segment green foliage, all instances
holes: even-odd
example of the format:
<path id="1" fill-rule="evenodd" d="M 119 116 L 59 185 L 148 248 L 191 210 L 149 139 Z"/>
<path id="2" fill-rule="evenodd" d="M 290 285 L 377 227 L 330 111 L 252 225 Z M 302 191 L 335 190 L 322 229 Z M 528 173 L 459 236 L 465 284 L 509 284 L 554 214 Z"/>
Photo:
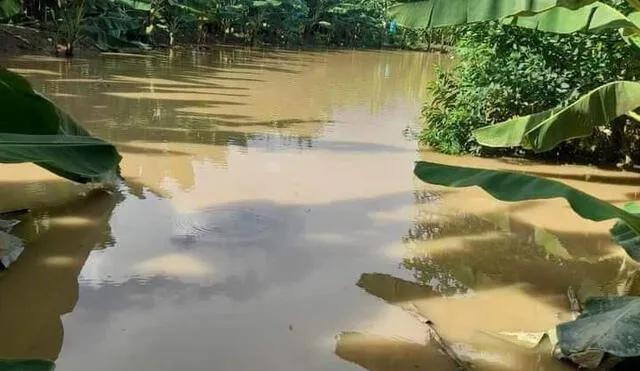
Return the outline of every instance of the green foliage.
<path id="1" fill-rule="evenodd" d="M 35 360 L 0 360 L 0 371 L 51 371 L 55 370 L 55 366 L 54 362 L 47 360 Z"/>
<path id="2" fill-rule="evenodd" d="M 429 88 L 432 98 L 423 108 L 425 126 L 420 139 L 438 150 L 448 153 L 477 152 L 481 149 L 473 140 L 471 134 L 473 130 L 487 125 L 507 120 L 515 116 L 527 115 L 575 101 L 583 94 L 609 82 L 636 78 L 638 74 L 637 64 L 632 52 L 616 33 L 583 34 L 557 35 L 495 23 L 467 26 L 462 31 L 462 37 L 455 50 L 458 62 L 451 71 L 440 72 L 437 79 Z"/>
<path id="3" fill-rule="evenodd" d="M 52 24 L 60 31 L 60 42 L 71 49 L 77 40 L 85 39 L 102 49 L 115 49 L 149 43 L 167 43 L 173 46 L 177 39 L 200 44 L 211 42 L 241 41 L 253 45 L 294 46 L 304 44 L 320 44 L 329 46 L 378 47 L 384 45 L 411 46 L 418 47 L 429 43 L 426 32 L 407 32 L 399 37 L 389 32 L 390 17 L 388 11 L 394 0 L 59 0 L 24 0 L 24 14 L 17 18 L 38 19 L 45 28 Z M 0 0 L 2 6 L 12 4 L 7 0 Z M 6 18 L 0 12 L 0 19 Z"/>
<path id="4" fill-rule="evenodd" d="M 637 71 L 628 48 L 620 49 L 620 40 L 614 40 L 612 33 L 595 36 L 573 33 L 566 40 L 533 31 L 532 40 L 520 40 L 502 51 L 504 44 L 476 42 L 463 48 L 461 64 L 451 74 L 443 73 L 432 88 L 435 98 L 424 109 L 428 122 L 423 138 L 440 146 L 442 150 L 461 151 L 470 147 L 466 124 L 484 124 L 508 119 L 512 116 L 529 115 L 475 131 L 480 143 L 498 147 L 519 146 L 548 152 L 567 139 L 588 136 L 596 127 L 611 123 L 612 143 L 616 148 L 621 142 L 612 138 L 627 135 L 626 128 L 637 122 L 622 122 L 618 117 L 626 115 L 634 119 L 639 117 L 633 110 L 640 106 L 637 83 L 621 81 L 604 84 L 617 80 L 616 76 L 635 80 Z M 584 218 L 598 221 L 616 218 L 617 222 L 610 232 L 614 241 L 619 242 L 631 258 L 638 259 L 638 241 L 640 237 L 640 205 L 627 205 L 624 210 L 558 182 L 521 173 L 467 168 L 419 162 L 414 172 L 424 182 L 453 187 L 479 186 L 496 198 L 505 201 L 522 201 L 562 197 L 566 199 L 574 211 Z M 598 368 L 605 356 L 624 358 L 640 356 L 640 346 L 636 338 L 639 330 L 640 297 L 600 297 L 587 299 L 584 310 L 576 320 L 560 325 L 556 329 L 561 355 L 586 368 Z M 595 30 L 604 25 L 592 24 L 594 11 L 583 27 L 575 27 L 572 17 L 562 17 L 568 10 L 558 8 L 521 20 L 513 20 L 509 23 L 529 28 L 558 32 L 574 32 L 578 29 Z M 613 20 L 618 23 L 623 41 L 639 46 L 640 33 L 633 22 L 638 22 L 633 12 L 628 18 Z M 500 0 L 487 1 L 479 0 L 475 9 L 479 19 L 488 19 L 480 10 L 500 9 L 506 4 Z M 438 0 L 433 0 L 429 25 L 446 20 L 434 5 Z M 610 2 L 628 12 L 631 5 L 640 10 L 640 1 L 631 0 L 627 3 Z M 586 13 L 597 5 L 591 4 L 571 15 Z M 465 19 L 453 19 L 456 23 L 473 22 L 468 12 Z M 462 46 L 474 39 L 472 35 L 463 41 Z M 532 32 L 518 28 L 517 33 Z M 505 25 L 497 25 L 497 29 L 505 29 Z M 532 86 L 542 90 L 531 91 Z"/>
<path id="5" fill-rule="evenodd" d="M 621 221 L 618 221 L 609 232 L 613 240 L 621 246 L 627 253 L 631 257 L 636 261 L 640 261 L 640 235 L 636 233 L 625 223 Z M 640 215 L 640 206 L 635 203 L 631 202 L 625 205 L 624 210 L 635 215 Z"/>
<path id="6" fill-rule="evenodd" d="M 12 17 L 20 13 L 20 2 L 16 0 L 0 0 L 0 19 L 4 19 Z"/>
<path id="7" fill-rule="evenodd" d="M 106 182 L 115 180 L 121 158 L 113 145 L 93 137 L 68 115 L 43 96 L 34 91 L 27 80 L 18 75 L 0 67 L 0 111 L 4 113 L 0 120 L 0 163 L 13 163 L 32 162 L 58 175 L 74 181 L 84 183 L 92 181 Z"/>

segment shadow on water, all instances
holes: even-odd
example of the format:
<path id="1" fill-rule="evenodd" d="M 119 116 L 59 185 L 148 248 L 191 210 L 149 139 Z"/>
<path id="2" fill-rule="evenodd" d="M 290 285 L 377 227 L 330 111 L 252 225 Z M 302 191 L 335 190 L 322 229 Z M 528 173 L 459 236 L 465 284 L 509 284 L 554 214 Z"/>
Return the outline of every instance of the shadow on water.
<path id="1" fill-rule="evenodd" d="M 316 204 L 290 204 L 261 200 L 228 203 L 189 214 L 178 215 L 178 220 L 156 219 L 137 223 L 139 234 L 144 235 L 148 224 L 153 224 L 154 235 L 143 238 L 144 244 L 132 243 L 115 230 L 118 240 L 118 250 L 126 254 L 142 255 L 143 259 L 115 259 L 112 251 L 110 260 L 115 266 L 100 266 L 114 276 L 108 278 L 99 275 L 99 280 L 91 279 L 91 264 L 80 280 L 80 297 L 73 314 L 64 324 L 70 335 L 65 341 L 67 356 L 82 347 L 73 343 L 84 342 L 90 337 L 95 344 L 105 340 L 119 317 L 144 313 L 152 320 L 169 306 L 179 311 L 211 307 L 210 317 L 218 313 L 211 306 L 217 303 L 230 301 L 240 307 L 242 302 L 264 301 L 272 292 L 295 286 L 334 260 L 329 257 L 336 254 L 357 256 L 367 253 L 360 248 L 367 241 L 373 244 L 389 242 L 390 230 L 398 230 L 406 221 L 394 220 L 381 222 L 369 214 L 361 213 L 363 209 L 387 210 L 410 205 L 411 200 L 404 192 L 382 196 Z M 202 280 L 181 275 L 189 272 L 189 266 L 180 268 L 170 266 L 171 261 L 163 257 L 178 256 L 191 256 L 195 266 L 215 264 L 215 275 L 210 277 L 205 271 Z M 141 267 L 132 274 L 118 275 L 118 267 Z M 146 208 L 154 203 L 134 201 L 136 205 Z M 322 219 L 323 223 L 309 223 L 308 218 Z M 327 219 L 330 215 L 341 215 L 340 221 Z M 216 327 L 221 325 L 201 324 L 206 327 Z M 238 338 L 244 336 L 242 331 L 237 333 Z M 147 344 L 154 344 L 154 340 L 148 339 Z M 116 224 L 128 223 L 120 219 Z"/>
<path id="2" fill-rule="evenodd" d="M 0 358 L 43 358 L 56 360 L 62 346 L 63 332 L 60 316 L 72 311 L 78 299 L 78 275 L 92 249 L 105 247 L 113 244 L 113 238 L 108 231 L 108 222 L 112 212 L 121 199 L 118 195 L 102 191 L 92 191 L 85 197 L 61 206 L 35 211 L 29 216 L 35 225 L 29 226 L 22 225 L 16 232 L 29 242 L 20 258 L 6 271 L 0 277 L 0 323 L 3 332 L 0 338 Z M 29 236 L 33 233 L 37 233 L 37 239 Z"/>
<path id="3" fill-rule="evenodd" d="M 455 371 L 459 369 L 433 344 L 422 345 L 398 339 L 388 338 L 371 334 L 352 332 L 340 333 L 335 352 L 340 358 L 358 365 L 369 371 L 404 371 L 419 370 L 442 371 Z"/>
<path id="4" fill-rule="evenodd" d="M 177 156 L 190 156 L 191 154 L 187 152 L 167 149 L 160 149 L 144 147 L 128 144 L 118 143 L 117 145 L 119 153 L 128 153 L 149 155 L 154 156 L 164 156 L 168 155 Z"/>
<path id="5" fill-rule="evenodd" d="M 635 185 L 640 186 L 640 177 L 635 173 L 631 176 L 614 176 L 608 175 L 586 174 L 568 174 L 540 172 L 532 171 L 534 172 L 527 171 L 527 174 L 542 177 L 546 177 L 560 179 L 576 180 L 578 181 L 599 183 L 613 185 Z"/>
<path id="6" fill-rule="evenodd" d="M 223 280 L 209 284 L 187 282 L 170 274 L 146 270 L 124 281 L 78 282 L 78 275 L 91 250 L 113 247 L 115 243 L 109 221 L 114 209 L 122 200 L 121 193 L 93 191 L 85 197 L 57 207 L 36 210 L 30 215 L 38 226 L 16 231 L 29 242 L 24 253 L 0 278 L 0 324 L 3 330 L 0 339 L 0 358 L 35 358 L 58 359 L 64 332 L 59 317 L 76 309 L 75 317 L 108 325 L 107 318 L 126 309 L 153 307 L 160 296 L 180 306 L 208 300 L 215 296 L 225 296 L 240 302 L 263 295 L 270 287 L 295 283 L 307 277 L 329 249 L 341 250 L 345 248 L 358 246 L 364 238 L 372 241 L 385 240 L 401 221 L 376 223 L 371 216 L 360 212 L 363 208 L 392 209 L 409 203 L 410 199 L 403 193 L 315 205 L 289 205 L 260 200 L 229 203 L 195 213 L 181 215 L 174 228 L 163 228 L 162 223 L 175 221 L 153 220 L 157 234 L 154 238 L 166 239 L 175 252 L 186 251 L 205 256 L 204 261 L 215 261 L 221 253 L 226 255 L 229 267 L 237 270 L 229 272 Z M 349 225 L 350 239 L 331 239 L 332 234 L 342 235 L 345 231 L 336 231 L 336 224 L 331 222 L 310 232 L 303 217 L 315 214 L 328 215 L 341 215 L 341 222 Z M 329 236 L 328 240 L 308 240 L 309 234 Z M 30 229 L 38 229 L 37 238 L 29 238 Z M 92 334 L 98 340 L 102 331 Z M 306 245 L 314 248 L 299 249 Z"/>
<path id="7" fill-rule="evenodd" d="M 160 127 L 129 126 L 121 125 L 111 135 L 111 140 L 117 143 L 126 143 L 139 141 L 161 143 L 166 142 L 173 143 L 202 144 L 222 146 L 226 146 L 230 145 L 242 147 L 248 147 L 250 139 L 259 135 L 238 131 L 234 131 L 218 130 L 213 128 L 209 129 L 197 129 L 174 127 L 172 128 Z M 127 144 L 123 147 L 126 152 L 127 148 L 135 150 L 135 146 Z"/>
<path id="8" fill-rule="evenodd" d="M 240 127 L 248 126 L 246 127 L 262 126 L 272 128 L 288 128 L 298 124 L 320 124 L 335 123 L 335 121 L 325 120 L 318 120 L 286 119 L 280 119 L 265 121 L 236 121 L 226 120 L 223 114 L 209 118 L 205 118 L 208 120 L 213 120 L 217 126 Z M 197 119 L 199 117 L 193 117 L 193 119 Z M 205 119 L 203 116 L 201 119 Z"/>
<path id="9" fill-rule="evenodd" d="M 267 80 L 265 80 L 250 78 L 234 77 L 222 76 L 215 76 L 214 79 L 216 80 L 229 81 L 250 82 L 264 82 Z M 195 82 L 199 81 L 199 77 L 198 76 L 194 76 L 192 77 L 187 79 Z"/>

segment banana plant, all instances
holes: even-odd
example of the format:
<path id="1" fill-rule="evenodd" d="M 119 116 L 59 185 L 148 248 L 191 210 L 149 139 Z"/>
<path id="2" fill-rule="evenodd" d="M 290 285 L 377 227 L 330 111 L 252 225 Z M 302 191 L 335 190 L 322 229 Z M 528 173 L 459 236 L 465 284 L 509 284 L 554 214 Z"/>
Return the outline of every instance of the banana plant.
<path id="1" fill-rule="evenodd" d="M 640 0 L 627 0 L 635 11 L 626 15 L 599 1 L 543 0 L 520 1 L 506 0 L 429 0 L 413 3 L 399 4 L 390 11 L 400 25 L 412 28 L 431 28 L 487 21 L 498 21 L 515 26 L 557 33 L 618 31 L 630 47 L 640 48 Z M 452 187 L 464 187 L 479 186 L 497 199 L 510 202 L 564 197 L 575 212 L 584 218 L 596 221 L 617 220 L 610 232 L 613 241 L 617 242 L 633 260 L 640 261 L 640 205 L 629 204 L 622 209 L 559 182 L 520 173 L 450 166 L 425 162 L 417 162 L 414 173 L 419 179 L 428 183 Z M 618 81 L 597 88 L 579 98 L 571 104 L 478 129 L 473 133 L 477 143 L 493 147 L 522 147 L 540 152 L 549 151 L 564 141 L 591 135 L 597 127 L 605 125 L 622 116 L 640 122 L 640 116 L 634 112 L 640 105 L 640 82 Z M 555 329 L 561 355 L 582 366 L 598 367 L 605 357 L 619 359 L 640 356 L 640 347 L 635 339 L 640 331 L 640 297 L 590 297 L 584 304 L 584 311 L 576 320 L 561 324 Z"/>
<path id="2" fill-rule="evenodd" d="M 608 5 L 598 1 L 582 0 L 534 0 L 525 2 L 509 0 L 429 0 L 399 4 L 391 8 L 391 15 L 400 25 L 411 28 L 432 28 L 488 21 L 498 21 L 515 26 L 534 29 L 543 32 L 566 34 L 577 32 L 600 32 L 617 30 L 630 47 L 640 49 L 640 0 L 626 0 L 636 10 L 625 15 Z M 540 152 L 547 151 L 567 140 L 589 136 L 597 127 L 606 125 L 622 115 L 640 122 L 640 117 L 633 111 L 640 106 L 640 84 L 626 81 L 616 81 L 600 87 L 584 95 L 568 107 L 558 107 L 551 110 L 513 119 L 476 130 L 473 135 L 479 144 L 491 147 L 522 147 Z"/>
<path id="3" fill-rule="evenodd" d="M 560 107 L 526 116 L 517 117 L 507 121 L 478 129 L 474 131 L 474 137 L 480 144 L 490 147 L 515 147 L 519 146 L 541 152 L 549 151 L 565 140 L 588 136 L 599 126 L 608 123 L 621 116 L 625 115 L 635 119 L 638 115 L 633 112 L 640 104 L 640 82 L 620 81 L 603 85 L 584 95 L 573 103 L 565 107 Z"/>

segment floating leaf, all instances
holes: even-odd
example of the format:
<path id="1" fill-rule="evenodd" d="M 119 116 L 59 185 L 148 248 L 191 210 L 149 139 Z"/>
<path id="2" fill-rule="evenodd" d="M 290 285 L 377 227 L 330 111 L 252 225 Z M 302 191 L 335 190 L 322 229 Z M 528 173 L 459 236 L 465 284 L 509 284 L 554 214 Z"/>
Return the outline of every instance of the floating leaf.
<path id="1" fill-rule="evenodd" d="M 545 332 L 499 332 L 497 337 L 503 338 L 508 341 L 519 346 L 527 348 L 535 348 L 542 340 L 546 334 Z"/>
<path id="2" fill-rule="evenodd" d="M 623 358 L 640 356 L 640 318 L 640 297 L 609 297 L 589 298 L 584 304 L 584 311 L 576 320 L 556 326 L 560 346 L 563 353 L 573 359 L 583 359 L 580 363 L 594 363 L 600 352 Z"/>
<path id="3" fill-rule="evenodd" d="M 20 255 L 24 250 L 24 245 L 22 240 L 14 236 L 3 231 L 0 231 L 0 271 L 1 271 L 9 267 L 12 263 L 16 261 Z"/>
<path id="4" fill-rule="evenodd" d="M 532 349 L 538 347 L 545 338 L 548 338 L 552 349 L 558 343 L 557 336 L 555 328 L 548 331 L 540 332 L 499 332 L 496 334 L 490 334 L 492 335 L 521 347 Z"/>
<path id="5" fill-rule="evenodd" d="M 19 220 L 9 219 L 10 220 L 4 219 L 0 219 L 0 231 L 8 232 L 16 225 L 20 223 L 20 221 Z"/>
<path id="6" fill-rule="evenodd" d="M 558 238 L 558 237 L 554 235 L 543 229 L 536 227 L 534 233 L 534 240 L 536 244 L 542 246 L 550 255 L 566 260 L 570 260 L 574 258 L 571 255 L 566 249 Z"/>

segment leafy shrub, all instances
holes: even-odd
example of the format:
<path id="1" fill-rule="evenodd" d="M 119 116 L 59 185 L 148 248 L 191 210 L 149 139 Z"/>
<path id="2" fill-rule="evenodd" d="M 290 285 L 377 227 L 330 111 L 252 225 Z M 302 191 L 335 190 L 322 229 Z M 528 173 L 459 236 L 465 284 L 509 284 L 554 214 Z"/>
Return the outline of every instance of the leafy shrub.
<path id="1" fill-rule="evenodd" d="M 526 115 L 571 102 L 583 94 L 605 83 L 621 79 L 636 80 L 640 72 L 630 50 L 616 33 L 556 35 L 494 23 L 462 27 L 462 36 L 455 49 L 456 65 L 450 72 L 440 71 L 435 81 L 428 88 L 433 98 L 423 107 L 424 128 L 421 134 L 421 141 L 440 151 L 451 154 L 490 152 L 479 147 L 471 137 L 472 130 L 490 124 L 506 120 L 517 115 Z M 593 152 L 596 146 L 600 151 L 609 141 L 607 135 L 600 133 L 577 144 L 565 144 L 559 150 L 564 153 Z"/>

